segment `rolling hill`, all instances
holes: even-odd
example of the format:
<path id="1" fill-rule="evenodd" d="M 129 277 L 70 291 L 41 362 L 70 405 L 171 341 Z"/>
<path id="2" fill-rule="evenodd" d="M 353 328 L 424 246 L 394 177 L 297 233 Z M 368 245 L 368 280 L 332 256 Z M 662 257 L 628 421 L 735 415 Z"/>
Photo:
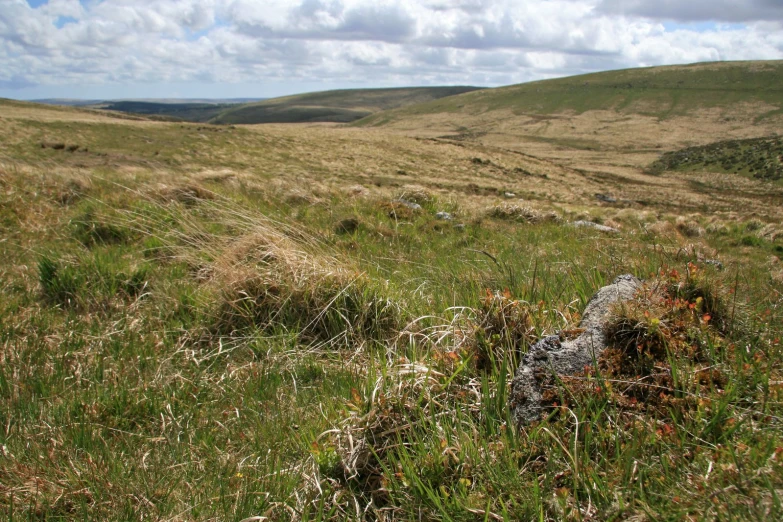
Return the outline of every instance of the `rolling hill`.
<path id="1" fill-rule="evenodd" d="M 271 99 L 256 103 L 246 104 L 226 109 L 211 119 L 210 123 L 227 124 L 281 123 L 329 122 L 351 122 L 381 111 L 428 102 L 480 89 L 476 87 L 453 86 L 455 87 L 427 87 L 380 89 L 361 89 L 339 90 L 311 93 Z"/>
<path id="2" fill-rule="evenodd" d="M 415 116 L 449 113 L 473 116 L 492 112 L 507 111 L 516 116 L 528 114 L 543 115 L 569 113 L 578 114 L 598 110 L 609 110 L 621 113 L 646 115 L 664 119 L 686 114 L 698 109 L 719 108 L 723 109 L 740 104 L 753 104 L 758 106 L 756 117 L 762 119 L 783 113 L 783 61 L 756 61 L 752 62 L 727 62 L 641 68 L 596 73 L 527 83 L 463 94 L 462 96 L 409 106 L 363 119 L 357 125 L 380 125 Z"/>
<path id="3" fill-rule="evenodd" d="M 226 110 L 237 106 L 237 105 L 262 101 L 263 98 L 250 99 L 246 98 L 238 98 L 236 99 L 138 99 L 116 100 L 85 100 L 63 99 L 48 99 L 32 100 L 32 102 L 49 105 L 66 106 L 105 110 L 145 116 L 155 119 L 166 119 L 202 123 L 206 122 Z"/>
<path id="4" fill-rule="evenodd" d="M 783 128 L 783 61 L 708 63 L 611 71 L 529 83 L 479 91 L 375 114 L 351 124 L 361 128 L 373 127 L 423 138 L 477 144 L 523 153 L 604 178 L 636 172 L 649 168 L 663 153 L 730 140 L 745 140 L 777 135 Z"/>

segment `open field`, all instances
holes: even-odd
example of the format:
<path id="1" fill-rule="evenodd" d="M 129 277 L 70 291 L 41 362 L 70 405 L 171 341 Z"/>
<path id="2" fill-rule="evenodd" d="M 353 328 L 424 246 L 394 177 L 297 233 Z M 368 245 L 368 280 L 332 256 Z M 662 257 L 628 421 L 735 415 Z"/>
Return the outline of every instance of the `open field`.
<path id="1" fill-rule="evenodd" d="M 773 132 L 779 115 L 757 120 L 750 104 L 720 109 L 741 119 L 723 122 L 710 107 L 665 118 L 607 110 L 506 118 L 508 107 L 484 114 L 432 113 L 361 128 L 324 124 L 217 126 L 108 117 L 105 113 L 0 100 L 0 513 L 9 519 L 214 520 L 777 520 L 783 515 L 783 320 L 783 188 L 780 183 L 721 168 L 710 158 L 697 168 L 645 173 L 660 153 L 732 138 L 755 138 Z M 598 288 L 629 272 L 649 282 L 636 304 L 615 311 L 615 360 L 600 359 L 583 374 L 557 382 L 544 420 L 518 428 L 508 412 L 509 381 L 522 354 L 542 335 L 576 331 L 584 305 Z M 570 225 L 578 219 L 618 228 L 616 235 Z"/>

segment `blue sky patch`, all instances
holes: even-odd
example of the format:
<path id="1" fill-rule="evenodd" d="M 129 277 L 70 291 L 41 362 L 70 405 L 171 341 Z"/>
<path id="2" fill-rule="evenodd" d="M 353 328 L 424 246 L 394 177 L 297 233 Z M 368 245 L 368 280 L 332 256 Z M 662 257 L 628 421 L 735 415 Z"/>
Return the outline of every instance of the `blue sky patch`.
<path id="1" fill-rule="evenodd" d="M 57 19 L 54 23 L 55 26 L 59 29 L 63 28 L 66 25 L 72 23 L 76 23 L 79 21 L 78 20 L 72 17 L 66 16 L 61 16 L 57 18 Z"/>
<path id="2" fill-rule="evenodd" d="M 741 24 L 719 23 L 708 21 L 703 22 L 687 22 L 683 23 L 675 22 L 664 22 L 663 25 L 666 31 L 669 32 L 680 30 L 692 31 L 701 33 L 713 31 L 728 31 L 745 29 L 745 25 Z"/>

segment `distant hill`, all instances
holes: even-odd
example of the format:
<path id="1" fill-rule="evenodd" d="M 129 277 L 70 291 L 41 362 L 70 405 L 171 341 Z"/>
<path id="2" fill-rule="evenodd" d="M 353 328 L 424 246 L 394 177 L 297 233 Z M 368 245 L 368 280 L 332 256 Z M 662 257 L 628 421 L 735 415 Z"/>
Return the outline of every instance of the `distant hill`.
<path id="1" fill-rule="evenodd" d="M 509 115 L 534 114 L 544 115 L 567 112 L 580 113 L 593 110 L 606 110 L 647 115 L 663 118 L 685 114 L 694 109 L 703 108 L 722 108 L 744 102 L 774 105 L 767 114 L 761 111 L 757 116 L 762 117 L 783 112 L 783 61 L 757 61 L 753 62 L 720 62 L 632 69 L 603 72 L 527 83 L 469 93 L 456 97 L 407 106 L 393 111 L 371 116 L 357 123 L 361 125 L 384 124 L 411 116 L 442 113 L 457 113 L 471 115 L 504 110 L 511 111 Z"/>
<path id="2" fill-rule="evenodd" d="M 733 139 L 747 139 L 774 135 L 783 131 L 783 61 L 754 61 L 750 62 L 719 62 L 610 71 L 528 83 L 473 92 L 377 113 L 351 124 L 355 126 L 387 127 L 423 137 L 456 140 L 496 145 L 561 161 L 575 162 L 574 150 L 583 154 L 599 154 L 607 151 L 652 154 Z M 649 158 L 629 157 L 629 163 L 638 164 Z"/>
<path id="3" fill-rule="evenodd" d="M 193 122 L 206 122 L 223 111 L 234 106 L 234 104 L 196 103 L 179 103 L 134 101 L 117 101 L 105 103 L 94 107 L 108 110 L 150 116 L 164 117 Z"/>
<path id="4" fill-rule="evenodd" d="M 453 87 L 420 87 L 410 88 L 337 90 L 304 94 L 271 99 L 256 103 L 241 105 L 223 111 L 212 119 L 210 123 L 231 124 L 321 122 L 351 122 L 377 112 L 426 102 L 478 90 L 478 87 L 457 86 Z"/>
<path id="5" fill-rule="evenodd" d="M 222 112 L 241 104 L 261 101 L 264 98 L 239 98 L 235 99 L 141 99 L 119 100 L 88 100 L 66 99 L 49 99 L 33 100 L 33 102 L 51 105 L 69 106 L 108 110 L 154 117 L 158 118 L 180 120 L 195 122 L 206 122 Z"/>

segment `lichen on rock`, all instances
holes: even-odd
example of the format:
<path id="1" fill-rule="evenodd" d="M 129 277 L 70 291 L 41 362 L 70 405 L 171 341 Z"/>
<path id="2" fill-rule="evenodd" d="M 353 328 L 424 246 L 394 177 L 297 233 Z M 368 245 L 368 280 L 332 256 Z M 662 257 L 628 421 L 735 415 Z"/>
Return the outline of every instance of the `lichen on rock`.
<path id="1" fill-rule="evenodd" d="M 543 338 L 530 348 L 523 358 L 513 380 L 510 398 L 510 408 L 517 424 L 522 425 L 539 419 L 544 409 L 543 402 L 542 381 L 553 375 L 571 375 L 583 372 L 585 367 L 593 366 L 607 346 L 606 327 L 610 309 L 613 304 L 632 299 L 642 284 L 640 280 L 631 275 L 621 275 L 615 279 L 613 283 L 600 289 L 590 300 L 583 314 L 578 331 L 578 336 L 569 339 L 565 332 Z"/>

